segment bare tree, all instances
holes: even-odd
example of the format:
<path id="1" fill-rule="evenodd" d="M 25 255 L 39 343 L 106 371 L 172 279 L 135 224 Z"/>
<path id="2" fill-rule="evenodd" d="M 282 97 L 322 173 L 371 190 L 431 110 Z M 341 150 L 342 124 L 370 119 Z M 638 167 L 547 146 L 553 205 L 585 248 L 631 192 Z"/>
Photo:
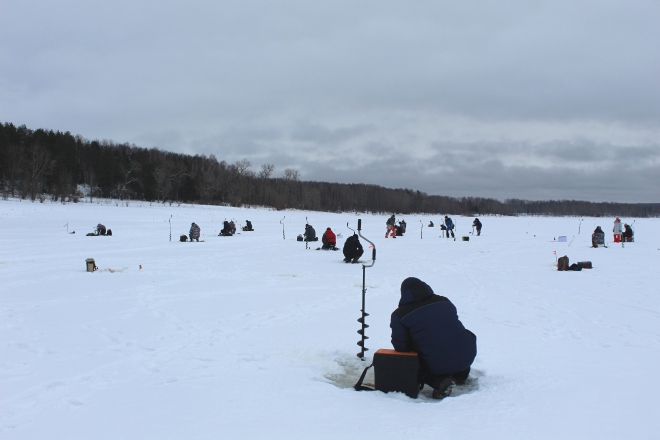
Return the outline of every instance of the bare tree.
<path id="1" fill-rule="evenodd" d="M 272 164 L 262 164 L 261 169 L 259 173 L 259 177 L 262 182 L 262 186 L 261 203 L 265 205 L 266 203 L 266 180 L 268 179 L 275 169 L 275 166 Z"/>
<path id="2" fill-rule="evenodd" d="M 156 193 L 158 202 L 163 201 L 167 198 L 167 196 L 172 189 L 171 178 L 165 166 L 158 166 L 153 173 L 156 184 Z"/>
<path id="3" fill-rule="evenodd" d="M 241 160 L 236 162 L 235 165 L 237 171 L 239 176 L 243 176 L 249 174 L 248 170 L 252 165 L 252 163 L 247 159 L 245 158 Z"/>
<path id="4" fill-rule="evenodd" d="M 275 166 L 272 164 L 261 164 L 261 169 L 258 175 L 259 177 L 260 178 L 264 180 L 270 177 L 274 170 L 275 170 Z"/>
<path id="5" fill-rule="evenodd" d="M 139 181 L 136 175 L 142 168 L 140 164 L 136 162 L 131 161 L 129 167 L 121 166 L 120 167 L 124 177 L 124 182 L 117 185 L 116 192 L 119 198 L 123 200 L 128 192 L 128 186 Z"/>
<path id="6" fill-rule="evenodd" d="M 174 174 L 171 175 L 172 180 L 176 182 L 176 193 L 175 200 L 180 201 L 180 193 L 181 185 L 185 177 L 189 177 L 188 167 L 186 165 L 183 161 L 179 161 L 176 165 Z"/>
<path id="7" fill-rule="evenodd" d="M 29 189 L 31 200 L 35 201 L 37 193 L 42 189 L 43 179 L 51 167 L 50 153 L 44 148 L 37 144 L 33 144 L 29 147 L 26 171 L 29 182 Z"/>
<path id="8" fill-rule="evenodd" d="M 299 181 L 300 179 L 300 174 L 298 170 L 287 168 L 284 172 L 284 178 L 285 180 L 294 181 Z"/>

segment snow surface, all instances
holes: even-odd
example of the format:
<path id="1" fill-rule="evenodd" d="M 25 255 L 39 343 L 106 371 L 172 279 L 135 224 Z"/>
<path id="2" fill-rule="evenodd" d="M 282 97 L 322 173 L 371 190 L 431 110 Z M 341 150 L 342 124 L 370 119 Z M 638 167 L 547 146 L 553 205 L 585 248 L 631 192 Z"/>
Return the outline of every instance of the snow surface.
<path id="1" fill-rule="evenodd" d="M 613 218 L 482 217 L 483 236 L 470 236 L 472 218 L 453 217 L 457 225 L 457 242 L 439 238 L 440 216 L 396 216 L 407 221 L 409 233 L 396 239 L 384 239 L 386 215 L 289 211 L 105 201 L 64 205 L 13 200 L 0 201 L 0 439 L 406 438 L 489 439 L 656 439 L 660 437 L 660 382 L 654 377 L 660 364 L 660 303 L 659 299 L 660 219 L 636 219 L 636 243 L 590 249 L 590 235 L 597 224 L 610 232 Z M 346 239 L 361 217 L 364 235 L 377 245 L 377 262 L 366 270 L 369 356 L 379 348 L 390 348 L 389 316 L 398 304 L 400 282 L 410 275 L 421 278 L 456 305 L 462 322 L 478 336 L 478 353 L 468 385 L 456 388 L 453 395 L 441 401 L 432 400 L 427 386 L 416 400 L 399 393 L 357 392 L 351 388 L 367 363 L 357 359 L 363 266 L 343 263 L 341 252 L 308 250 L 295 237 L 303 232 L 306 216 L 320 235 L 329 226 Z M 231 237 L 217 237 L 224 219 L 251 220 L 256 230 Z M 591 260 L 595 269 L 578 272 L 556 272 L 554 251 L 573 262 Z M 201 226 L 203 243 L 179 243 L 193 221 Z M 85 237 L 100 221 L 113 231 L 113 237 Z M 85 258 L 95 258 L 99 271 L 86 273 Z M 565 243 L 552 241 L 562 234 L 569 238 Z"/>

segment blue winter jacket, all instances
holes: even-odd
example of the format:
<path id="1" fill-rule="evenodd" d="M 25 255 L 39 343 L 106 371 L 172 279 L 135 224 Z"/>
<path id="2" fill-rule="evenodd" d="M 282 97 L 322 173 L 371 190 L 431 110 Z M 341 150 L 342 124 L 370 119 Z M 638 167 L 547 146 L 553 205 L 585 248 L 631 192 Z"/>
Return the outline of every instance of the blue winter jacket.
<path id="1" fill-rule="evenodd" d="M 419 353 L 423 364 L 424 363 L 432 375 L 447 375 L 460 372 L 468 368 L 475 359 L 477 351 L 475 335 L 464 327 L 458 318 L 456 307 L 447 298 L 434 294 L 430 286 L 416 278 L 410 277 L 403 281 L 401 288 L 401 297 L 398 308 L 391 314 L 392 344 L 396 351 L 415 351 Z"/>

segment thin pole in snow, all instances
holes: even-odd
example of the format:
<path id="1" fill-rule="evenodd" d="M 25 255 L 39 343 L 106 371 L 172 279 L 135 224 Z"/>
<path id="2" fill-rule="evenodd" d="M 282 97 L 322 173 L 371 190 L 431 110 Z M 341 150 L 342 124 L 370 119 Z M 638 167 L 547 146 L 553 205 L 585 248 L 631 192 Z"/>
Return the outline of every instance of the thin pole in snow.
<path id="1" fill-rule="evenodd" d="M 283 220 L 285 219 L 285 215 L 284 217 L 281 221 L 280 219 L 280 224 L 282 224 L 283 232 L 283 239 L 285 239 L 285 233 Z"/>

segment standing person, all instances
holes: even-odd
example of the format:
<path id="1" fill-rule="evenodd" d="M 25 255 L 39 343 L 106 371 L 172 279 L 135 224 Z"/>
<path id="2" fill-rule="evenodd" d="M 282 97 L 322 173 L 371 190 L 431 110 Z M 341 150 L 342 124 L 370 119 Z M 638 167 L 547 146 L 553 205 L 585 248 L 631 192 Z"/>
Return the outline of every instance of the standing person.
<path id="1" fill-rule="evenodd" d="M 197 240 L 197 242 L 199 242 L 200 232 L 201 232 L 200 228 L 197 224 L 193 222 L 190 229 L 189 234 L 190 241 Z"/>
<path id="2" fill-rule="evenodd" d="M 473 222 L 472 226 L 476 228 L 477 234 L 475 235 L 479 236 L 482 228 L 482 224 L 478 218 L 475 218 Z"/>
<path id="3" fill-rule="evenodd" d="M 620 218 L 617 216 L 614 222 L 613 230 L 614 242 L 617 243 L 621 242 L 622 226 Z"/>
<path id="4" fill-rule="evenodd" d="M 445 215 L 444 220 L 444 225 L 447 231 L 447 238 L 449 238 L 450 233 L 452 238 L 455 238 L 454 231 L 453 233 L 454 225 L 452 219 Z"/>
<path id="5" fill-rule="evenodd" d="M 324 233 L 322 237 L 322 249 L 327 250 L 336 250 L 336 236 L 329 226 Z"/>
<path id="6" fill-rule="evenodd" d="M 417 278 L 409 277 L 403 281 L 400 288 L 401 296 L 398 308 L 391 314 L 391 339 L 394 349 L 401 352 L 414 351 L 419 352 L 420 362 L 420 381 L 434 388 L 432 398 L 439 399 L 447 396 L 453 383 L 462 384 L 468 378 L 471 366 L 477 354 L 476 336 L 464 327 L 458 317 L 456 307 L 445 297 L 434 294 L 430 286 Z"/>
<path id="7" fill-rule="evenodd" d="M 386 221 L 386 225 L 387 227 L 385 237 L 386 238 L 391 235 L 394 238 L 396 238 L 396 223 L 395 216 L 393 213 L 390 218 Z"/>
<path id="8" fill-rule="evenodd" d="M 362 255 L 364 251 L 359 239 L 358 235 L 354 233 L 354 234 L 347 239 L 345 243 L 343 248 L 344 260 L 342 260 L 346 263 L 357 263 L 359 259 Z"/>

